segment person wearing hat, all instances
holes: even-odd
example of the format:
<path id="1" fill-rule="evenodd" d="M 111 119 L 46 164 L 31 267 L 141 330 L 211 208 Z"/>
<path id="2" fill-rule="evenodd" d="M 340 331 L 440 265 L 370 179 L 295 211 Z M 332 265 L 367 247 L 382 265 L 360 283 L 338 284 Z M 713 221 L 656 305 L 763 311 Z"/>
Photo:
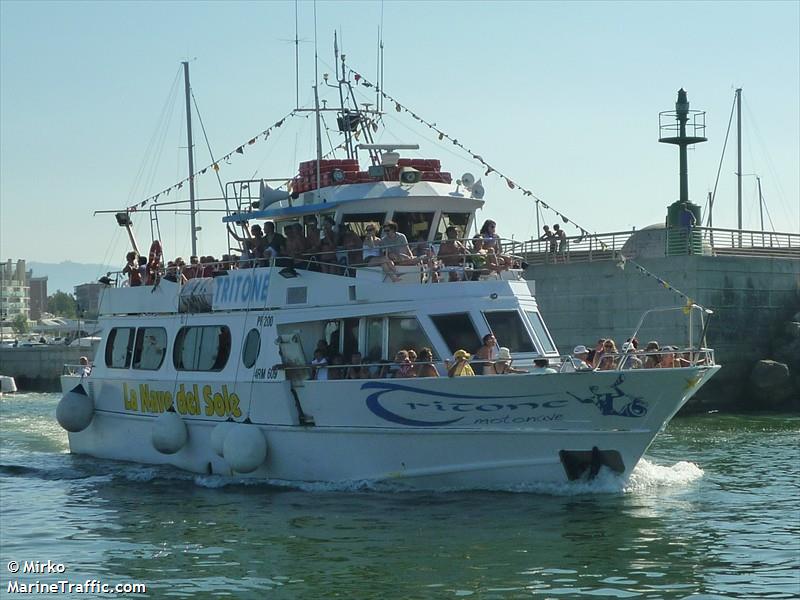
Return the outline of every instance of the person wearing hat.
<path id="1" fill-rule="evenodd" d="M 574 348 L 572 356 L 564 363 L 563 372 L 588 371 L 594 370 L 588 361 L 589 351 L 584 345 L 579 345 Z"/>
<path id="2" fill-rule="evenodd" d="M 496 360 L 490 367 L 490 374 L 499 374 L 527 373 L 528 371 L 520 369 L 514 368 L 511 364 L 513 360 L 511 356 L 510 351 L 507 347 L 500 347 L 497 354 Z"/>
<path id="3" fill-rule="evenodd" d="M 642 361 L 635 355 L 636 349 L 635 345 L 630 341 L 623 343 L 622 351 L 625 355 L 622 359 L 619 367 L 621 370 L 626 369 L 638 369 L 643 367 Z"/>
<path id="4" fill-rule="evenodd" d="M 645 349 L 644 368 L 659 368 L 661 360 L 660 346 L 657 341 L 653 340 L 648 342 Z"/>
<path id="5" fill-rule="evenodd" d="M 469 363 L 471 355 L 463 349 L 459 349 L 454 354 L 454 363 L 448 367 L 448 377 L 461 376 L 473 376 L 475 375 L 473 370 Z"/>

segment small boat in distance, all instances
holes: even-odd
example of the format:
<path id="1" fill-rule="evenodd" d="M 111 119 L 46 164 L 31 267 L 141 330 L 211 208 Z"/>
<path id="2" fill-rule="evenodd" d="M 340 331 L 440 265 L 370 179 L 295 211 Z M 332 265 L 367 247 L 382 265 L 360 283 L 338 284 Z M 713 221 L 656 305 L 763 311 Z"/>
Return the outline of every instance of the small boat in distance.
<path id="1" fill-rule="evenodd" d="M 699 341 L 635 356 L 662 363 L 661 368 L 634 368 L 629 354 L 606 349 L 600 369 L 576 368 L 571 357 L 561 357 L 536 304 L 534 282 L 526 280 L 513 242 L 495 237 L 487 227 L 477 236 L 476 211 L 484 205 L 482 186 L 469 174 L 455 181 L 436 159 L 406 157 L 416 144 L 375 144 L 373 134 L 380 125 L 380 112 L 359 107 L 342 55 L 337 120 L 346 158 L 317 158 L 301 163 L 287 190 L 273 189 L 267 180 L 229 182 L 226 189 L 224 224 L 232 244 L 222 260 L 196 265 L 164 264 L 159 239 L 152 242 L 145 274 L 109 278 L 100 303 L 101 338 L 90 374 L 68 380 L 56 413 L 74 453 L 147 464 L 169 464 L 188 471 L 291 482 L 399 482 L 415 488 L 498 488 L 590 478 L 605 467 L 626 478 L 658 433 L 701 386 L 718 371 L 713 352 Z M 130 232 L 131 215 L 125 211 L 116 220 Z M 484 344 L 487 350 L 469 363 L 470 353 Z"/>

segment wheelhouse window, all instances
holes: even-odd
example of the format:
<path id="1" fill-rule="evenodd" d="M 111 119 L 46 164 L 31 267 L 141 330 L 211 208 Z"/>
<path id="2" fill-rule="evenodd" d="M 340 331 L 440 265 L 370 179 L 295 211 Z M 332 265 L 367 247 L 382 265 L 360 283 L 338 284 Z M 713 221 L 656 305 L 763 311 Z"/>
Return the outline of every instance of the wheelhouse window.
<path id="1" fill-rule="evenodd" d="M 398 231 L 406 235 L 410 242 L 417 241 L 427 241 L 431 230 L 434 216 L 434 212 L 394 212 L 393 219 L 398 225 Z"/>
<path id="2" fill-rule="evenodd" d="M 176 338 L 173 354 L 173 360 L 176 370 L 183 371 L 220 371 L 225 367 L 230 353 L 231 339 L 230 330 L 225 326 L 188 326 L 180 329 Z"/>
<path id="3" fill-rule="evenodd" d="M 166 353 L 167 341 L 166 331 L 164 328 L 152 327 L 138 328 L 135 340 L 133 356 L 133 368 L 144 370 L 157 370 L 161 367 Z"/>
<path id="4" fill-rule="evenodd" d="M 430 316 L 432 321 L 445 342 L 451 354 L 460 349 L 464 349 L 471 353 L 481 345 L 481 340 L 468 313 L 455 313 Z"/>
<path id="5" fill-rule="evenodd" d="M 531 324 L 535 335 L 545 353 L 556 352 L 557 350 L 555 345 L 539 313 L 534 311 L 525 311 Z"/>
<path id="6" fill-rule="evenodd" d="M 363 239 L 366 233 L 366 227 L 371 224 L 381 225 L 385 222 L 386 212 L 377 212 L 373 213 L 343 214 L 340 224 L 349 226 L 351 230 Z M 344 232 L 344 226 L 339 229 Z"/>
<path id="7" fill-rule="evenodd" d="M 107 338 L 105 354 L 105 361 L 107 367 L 114 368 L 128 368 L 130 364 L 133 346 L 135 328 L 112 328 Z"/>
<path id="8" fill-rule="evenodd" d="M 443 212 L 441 215 L 436 233 L 435 240 L 438 241 L 445 239 L 445 233 L 448 227 L 455 226 L 459 232 L 458 237 L 461 238 L 466 238 L 467 226 L 470 217 L 470 213 L 447 213 Z"/>
<path id="9" fill-rule="evenodd" d="M 245 368 L 250 368 L 254 365 L 259 354 L 261 338 L 259 330 L 253 327 L 248 333 L 245 339 L 242 350 L 242 362 Z"/>
<path id="10" fill-rule="evenodd" d="M 388 358 L 391 360 L 399 350 L 406 350 L 413 349 L 418 352 L 424 347 L 432 348 L 429 338 L 416 318 L 412 317 L 388 317 Z"/>
<path id="11" fill-rule="evenodd" d="M 364 354 L 367 359 L 376 362 L 383 358 L 383 327 L 384 317 L 368 317 L 366 320 L 365 353 Z"/>
<path id="12" fill-rule="evenodd" d="M 509 311 L 501 311 L 483 312 L 491 330 L 495 336 L 499 345 L 509 348 L 512 353 L 519 352 L 534 352 L 535 348 L 528 332 L 518 311 L 513 310 Z"/>

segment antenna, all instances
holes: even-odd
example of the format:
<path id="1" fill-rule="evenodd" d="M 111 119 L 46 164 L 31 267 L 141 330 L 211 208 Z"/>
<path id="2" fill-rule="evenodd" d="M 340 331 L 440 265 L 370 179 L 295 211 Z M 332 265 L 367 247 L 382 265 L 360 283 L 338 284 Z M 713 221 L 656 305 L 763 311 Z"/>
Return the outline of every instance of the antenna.
<path id="1" fill-rule="evenodd" d="M 299 108 L 299 42 L 298 19 L 298 1 L 300 0 L 295 0 L 295 64 L 296 86 L 296 107 Z"/>

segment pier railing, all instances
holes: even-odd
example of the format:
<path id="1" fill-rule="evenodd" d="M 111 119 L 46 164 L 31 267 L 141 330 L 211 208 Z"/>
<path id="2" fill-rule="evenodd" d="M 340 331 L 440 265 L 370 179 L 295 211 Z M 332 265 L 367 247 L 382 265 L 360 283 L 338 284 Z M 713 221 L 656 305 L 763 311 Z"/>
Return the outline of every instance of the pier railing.
<path id="1" fill-rule="evenodd" d="M 621 231 L 568 237 L 564 240 L 530 240 L 526 242 L 515 242 L 514 254 L 519 255 L 530 265 L 591 262 L 617 260 L 620 252 L 633 259 L 640 253 L 635 245 L 626 245 L 633 235 L 652 236 L 647 245 L 660 244 L 658 251 L 665 255 L 677 255 L 700 254 L 710 256 L 732 255 L 737 256 L 781 257 L 800 260 L 800 234 L 796 233 L 727 229 L 722 228 L 696 227 L 690 229 L 678 228 Z M 654 256 L 651 249 L 647 256 Z"/>

